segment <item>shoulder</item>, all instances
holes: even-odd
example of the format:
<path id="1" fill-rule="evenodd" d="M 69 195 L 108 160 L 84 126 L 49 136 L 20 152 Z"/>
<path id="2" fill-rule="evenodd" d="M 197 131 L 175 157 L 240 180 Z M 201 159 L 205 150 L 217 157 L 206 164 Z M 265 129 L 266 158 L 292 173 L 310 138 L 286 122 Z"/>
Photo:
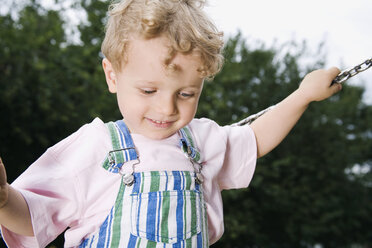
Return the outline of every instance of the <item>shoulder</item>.
<path id="1" fill-rule="evenodd" d="M 54 169 L 60 171 L 63 175 L 69 171 L 80 171 L 93 163 L 97 163 L 102 162 L 106 155 L 107 151 L 111 149 L 111 142 L 109 132 L 105 124 L 99 118 L 95 118 L 92 122 L 84 125 L 75 132 L 48 149 L 36 163 L 40 166 L 46 166 L 50 169 Z"/>
<path id="2" fill-rule="evenodd" d="M 56 154 L 56 156 L 69 150 L 76 148 L 83 149 L 88 147 L 97 142 L 103 140 L 101 139 L 109 137 L 108 131 L 104 123 L 99 118 L 95 118 L 92 122 L 84 125 L 75 132 L 70 135 L 69 136 L 48 149 L 50 151 Z"/>
<path id="3" fill-rule="evenodd" d="M 196 139 L 202 141 L 202 140 L 206 141 L 210 140 L 214 143 L 216 139 L 218 139 L 218 143 L 226 145 L 229 140 L 231 141 L 237 139 L 246 139 L 255 140 L 253 131 L 249 125 L 239 126 L 232 126 L 228 125 L 224 126 L 220 126 L 219 124 L 212 120 L 207 118 L 201 118 L 199 119 L 195 118 L 189 123 L 189 127 L 193 133 Z"/>
<path id="4" fill-rule="evenodd" d="M 214 121 L 210 119 L 206 118 L 201 118 L 199 119 L 195 118 L 190 122 L 188 126 L 191 130 L 196 140 L 204 141 L 218 139 L 223 142 L 226 138 L 226 134 L 221 126 Z"/>

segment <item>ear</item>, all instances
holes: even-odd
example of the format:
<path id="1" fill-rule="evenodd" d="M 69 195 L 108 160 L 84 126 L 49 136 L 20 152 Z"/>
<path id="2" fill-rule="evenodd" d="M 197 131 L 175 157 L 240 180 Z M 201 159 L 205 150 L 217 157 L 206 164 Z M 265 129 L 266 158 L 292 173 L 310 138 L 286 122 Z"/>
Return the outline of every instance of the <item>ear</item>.
<path id="1" fill-rule="evenodd" d="M 110 61 L 106 58 L 105 57 L 102 61 L 102 65 L 105 75 L 108 88 L 111 93 L 116 93 L 117 91 L 117 81 L 115 72 Z"/>

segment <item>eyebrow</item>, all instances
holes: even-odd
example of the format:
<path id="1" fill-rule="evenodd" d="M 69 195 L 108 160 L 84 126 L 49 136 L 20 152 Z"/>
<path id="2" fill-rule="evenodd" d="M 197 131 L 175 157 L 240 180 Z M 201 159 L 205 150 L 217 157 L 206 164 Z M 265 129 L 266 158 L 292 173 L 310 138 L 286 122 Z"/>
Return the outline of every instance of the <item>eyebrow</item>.
<path id="1" fill-rule="evenodd" d="M 141 79 L 139 80 L 134 80 L 133 82 L 137 84 L 143 85 L 147 84 L 145 85 L 154 85 L 158 84 L 156 82 L 149 80 Z"/>

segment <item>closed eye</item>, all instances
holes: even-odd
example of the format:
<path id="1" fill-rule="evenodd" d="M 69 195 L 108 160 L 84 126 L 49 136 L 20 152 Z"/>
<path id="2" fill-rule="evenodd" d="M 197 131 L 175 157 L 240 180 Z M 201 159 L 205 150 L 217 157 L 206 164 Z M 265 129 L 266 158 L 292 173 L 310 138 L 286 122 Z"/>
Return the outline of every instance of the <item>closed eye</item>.
<path id="1" fill-rule="evenodd" d="M 146 95 L 149 95 L 154 93 L 157 91 L 154 89 L 141 89 L 141 92 Z"/>
<path id="2" fill-rule="evenodd" d="M 179 91 L 179 96 L 181 96 L 183 98 L 190 98 L 194 96 L 196 94 L 194 93 L 180 92 Z"/>

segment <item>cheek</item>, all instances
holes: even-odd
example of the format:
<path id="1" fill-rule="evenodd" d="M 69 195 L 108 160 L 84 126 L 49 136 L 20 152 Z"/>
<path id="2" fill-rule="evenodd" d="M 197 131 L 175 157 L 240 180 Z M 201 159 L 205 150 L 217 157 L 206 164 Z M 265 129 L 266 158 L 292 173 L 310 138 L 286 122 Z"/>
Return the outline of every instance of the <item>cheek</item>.
<path id="1" fill-rule="evenodd" d="M 187 119 L 191 121 L 191 119 L 193 119 L 196 113 L 197 109 L 198 102 L 197 101 L 193 103 L 185 104 L 185 105 L 180 108 L 182 108 L 181 112 L 183 113 L 184 119 Z"/>
<path id="2" fill-rule="evenodd" d="M 130 114 L 136 106 L 137 105 L 132 103 L 135 102 L 133 98 L 132 100 L 131 97 L 127 94 L 121 94 L 119 91 L 117 94 L 117 100 L 120 111 L 122 113 L 123 117 L 126 117 L 126 115 Z"/>

